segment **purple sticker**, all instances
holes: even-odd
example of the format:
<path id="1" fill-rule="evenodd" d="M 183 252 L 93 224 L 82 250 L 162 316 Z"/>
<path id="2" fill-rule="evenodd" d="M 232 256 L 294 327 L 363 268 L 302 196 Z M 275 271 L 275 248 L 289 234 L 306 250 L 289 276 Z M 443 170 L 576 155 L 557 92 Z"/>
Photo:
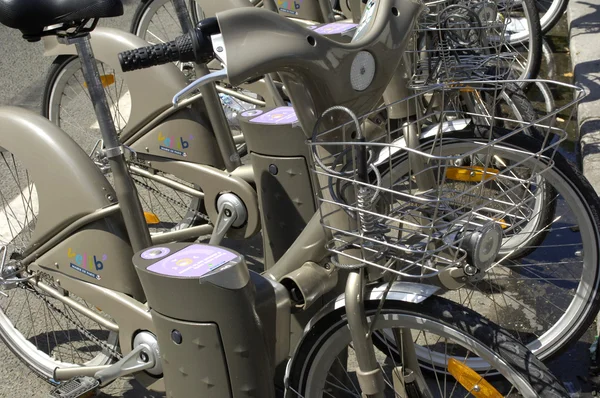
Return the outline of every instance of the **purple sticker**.
<path id="1" fill-rule="evenodd" d="M 322 35 L 327 35 L 340 34 L 356 28 L 357 24 L 338 22 L 333 23 L 328 24 L 311 26 L 310 28 L 316 32 Z"/>
<path id="2" fill-rule="evenodd" d="M 150 260 L 160 258 L 165 256 L 170 253 L 170 249 L 169 248 L 161 247 L 155 247 L 157 248 L 152 248 L 145 251 L 140 256 L 144 259 Z"/>
<path id="3" fill-rule="evenodd" d="M 200 277 L 230 261 L 236 258 L 236 254 L 224 249 L 215 246 L 203 245 L 191 245 L 171 255 L 168 257 L 159 261 L 147 268 L 147 270 L 160 274 L 179 277 Z"/>
<path id="4" fill-rule="evenodd" d="M 260 116 L 250 120 L 251 123 L 271 124 L 276 125 L 291 124 L 296 123 L 298 119 L 294 110 L 293 107 L 280 107 L 267 112 Z"/>
<path id="5" fill-rule="evenodd" d="M 242 113 L 241 114 L 242 117 L 249 117 L 261 115 L 264 112 L 261 110 L 250 110 Z"/>

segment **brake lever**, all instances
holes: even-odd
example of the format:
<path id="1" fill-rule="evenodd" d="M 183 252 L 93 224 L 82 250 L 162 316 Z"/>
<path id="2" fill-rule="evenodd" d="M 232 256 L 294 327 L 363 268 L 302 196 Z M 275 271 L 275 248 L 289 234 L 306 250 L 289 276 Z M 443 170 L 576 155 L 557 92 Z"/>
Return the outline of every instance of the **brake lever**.
<path id="1" fill-rule="evenodd" d="M 213 72 L 203 76 L 193 82 L 177 93 L 175 95 L 172 100 L 173 107 L 177 108 L 181 100 L 181 99 L 194 91 L 200 87 L 213 82 L 223 80 L 228 77 L 227 70 L 226 68 Z"/>

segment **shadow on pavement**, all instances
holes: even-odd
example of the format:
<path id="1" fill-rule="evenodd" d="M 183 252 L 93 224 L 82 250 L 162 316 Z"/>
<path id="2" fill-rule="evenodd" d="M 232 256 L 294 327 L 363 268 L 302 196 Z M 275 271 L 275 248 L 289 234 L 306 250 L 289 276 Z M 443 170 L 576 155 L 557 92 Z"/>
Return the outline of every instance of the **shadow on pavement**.
<path id="1" fill-rule="evenodd" d="M 581 35 L 589 33 L 596 33 L 600 32 L 600 4 L 581 1 L 577 3 L 586 6 L 594 10 L 584 15 L 579 17 L 572 20 L 570 24 L 571 26 L 575 26 L 579 29 L 583 29 L 583 32 L 572 35 L 571 37 L 575 37 Z"/>

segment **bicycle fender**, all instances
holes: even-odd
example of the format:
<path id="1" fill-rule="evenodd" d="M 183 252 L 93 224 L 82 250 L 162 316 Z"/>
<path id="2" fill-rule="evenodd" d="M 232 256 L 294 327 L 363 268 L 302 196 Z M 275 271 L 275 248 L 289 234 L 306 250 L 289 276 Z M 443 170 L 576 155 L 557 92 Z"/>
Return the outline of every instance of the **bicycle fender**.
<path id="1" fill-rule="evenodd" d="M 112 204 L 115 197 L 113 188 L 89 157 L 66 133 L 44 117 L 22 108 L 14 107 L 1 107 L 0 112 L 0 142 L 2 147 L 13 154 L 27 169 L 35 185 L 35 193 L 30 194 L 38 196 L 39 208 L 36 226 L 31 242 L 40 245 L 58 231 L 69 224 L 82 217 Z"/>
<path id="2" fill-rule="evenodd" d="M 129 131 L 144 123 L 148 118 L 170 107 L 173 96 L 187 85 L 186 79 L 179 69 L 173 64 L 168 64 L 132 72 L 124 73 L 123 77 L 131 95 L 131 112 L 129 121 L 121 135 L 127 136 Z M 96 59 L 108 65 L 118 72 L 123 73 L 118 58 L 120 52 L 130 50 L 149 45 L 146 41 L 130 33 L 115 29 L 98 27 L 91 34 L 90 42 Z M 44 49 L 44 56 L 77 55 L 75 45 L 66 45 L 59 43 L 55 36 L 43 37 Z"/>
<path id="3" fill-rule="evenodd" d="M 215 17 L 217 13 L 232 9 L 246 7 L 254 7 L 249 1 L 245 0 L 221 0 L 217 1 L 209 0 L 196 0 L 196 2 L 200 7 L 204 15 L 204 18 Z"/>
<path id="4" fill-rule="evenodd" d="M 183 109 L 157 125 L 150 134 L 147 133 L 138 138 L 131 137 L 162 112 L 172 107 L 172 99 L 175 94 L 186 86 L 188 82 L 182 72 L 172 63 L 127 73 L 123 73 L 118 59 L 118 53 L 149 45 L 146 41 L 130 33 L 110 28 L 96 28 L 91 34 L 90 42 L 96 59 L 103 62 L 122 75 L 131 97 L 122 99 L 131 108 L 128 122 L 120 134 L 123 142 L 135 149 L 146 152 L 145 147 L 156 149 L 157 155 L 179 160 L 186 155 L 188 161 L 222 167 L 222 159 L 202 101 L 198 101 L 190 108 Z M 60 44 L 55 36 L 44 37 L 45 56 L 76 55 L 75 46 Z M 174 150 L 167 144 L 167 150 L 159 151 L 160 137 L 169 137 Z M 174 144 L 185 145 L 190 137 L 194 139 L 193 148 L 183 151 Z M 175 130 L 180 131 L 179 135 L 169 133 Z M 145 143 L 140 143 L 142 137 L 146 137 Z M 150 139 L 152 145 L 147 145 Z"/>
<path id="5" fill-rule="evenodd" d="M 439 135 L 456 131 L 461 131 L 467 128 L 470 124 L 470 120 L 466 119 L 460 119 L 452 121 L 448 121 L 430 126 L 422 131 L 420 137 L 421 140 L 431 138 Z M 374 166 L 378 167 L 384 164 L 397 153 L 402 151 L 406 146 L 406 142 L 404 136 L 402 136 L 391 142 L 390 145 L 380 151 L 376 159 L 373 164 Z"/>
<path id="6" fill-rule="evenodd" d="M 436 286 L 418 283 L 399 281 L 393 283 L 386 297 L 386 300 L 394 300 L 412 303 L 420 303 L 436 293 L 440 288 Z M 345 306 L 345 296 L 343 292 L 336 298 L 330 301 L 313 316 L 305 328 L 304 333 L 308 332 L 312 326 L 329 313 Z M 365 301 L 380 300 L 383 296 L 388 287 L 388 283 L 384 283 L 373 288 L 367 289 L 365 297 Z"/>
<path id="7" fill-rule="evenodd" d="M 432 285 L 401 281 L 393 283 L 386 297 L 386 300 L 395 300 L 412 303 L 420 303 L 436 293 L 440 288 Z M 336 298 L 332 300 L 320 309 L 311 319 L 306 326 L 302 337 L 296 346 L 296 350 L 301 347 L 304 339 L 313 326 L 328 314 L 345 306 L 345 295 L 342 293 Z M 384 283 L 366 291 L 365 300 L 380 300 L 384 295 L 388 287 L 388 283 Z M 285 380 L 287 381 L 296 352 L 294 352 L 286 367 Z"/>

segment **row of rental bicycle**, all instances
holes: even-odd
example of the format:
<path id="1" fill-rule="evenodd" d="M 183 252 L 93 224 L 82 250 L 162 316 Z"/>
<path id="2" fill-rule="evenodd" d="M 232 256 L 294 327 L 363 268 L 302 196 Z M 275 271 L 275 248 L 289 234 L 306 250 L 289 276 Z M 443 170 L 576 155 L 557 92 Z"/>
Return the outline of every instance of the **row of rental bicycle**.
<path id="1" fill-rule="evenodd" d="M 584 91 L 575 85 L 540 78 L 543 37 L 563 15 L 567 0 L 141 0 L 128 32 L 96 25 L 101 19 L 123 15 L 122 0 L 0 0 L 0 23 L 20 31 L 27 42 L 43 42 L 46 56 L 55 56 L 42 96 L 42 116 L 17 107 L 0 107 L 0 336 L 8 348 L 49 385 L 50 397 L 88 397 L 122 378 L 134 377 L 143 388 L 170 397 L 479 397 L 569 397 L 564 385 L 543 365 L 574 344 L 593 322 L 600 305 L 600 201 L 588 181 L 564 155 L 569 138 L 577 133 L 570 122 Z"/>

